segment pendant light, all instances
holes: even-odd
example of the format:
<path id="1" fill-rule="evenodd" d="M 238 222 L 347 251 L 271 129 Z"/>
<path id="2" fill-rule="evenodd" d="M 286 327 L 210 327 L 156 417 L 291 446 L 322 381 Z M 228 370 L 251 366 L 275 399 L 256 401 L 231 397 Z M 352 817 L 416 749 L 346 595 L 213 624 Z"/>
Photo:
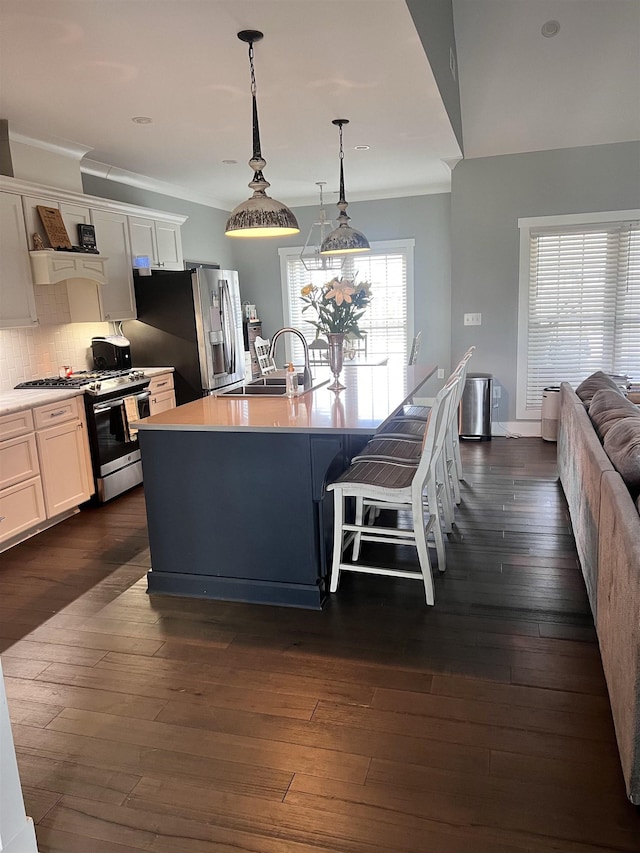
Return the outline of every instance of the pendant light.
<path id="1" fill-rule="evenodd" d="M 346 213 L 347 203 L 345 199 L 343 163 L 344 158 L 343 149 L 343 125 L 350 122 L 346 119 L 336 119 L 331 122 L 339 127 L 340 153 L 340 197 L 337 205 L 340 211 L 338 218 L 338 227 L 331 232 L 323 242 L 320 251 L 322 255 L 335 255 L 365 252 L 370 250 L 370 246 L 366 237 L 360 232 L 348 225 L 350 218 Z"/>
<path id="2" fill-rule="evenodd" d="M 254 170 L 253 180 L 247 185 L 255 191 L 252 197 L 238 205 L 230 214 L 225 231 L 226 236 L 235 237 L 260 237 L 285 236 L 298 233 L 300 229 L 294 215 L 288 207 L 268 196 L 265 191 L 270 185 L 263 175 L 262 171 L 267 162 L 262 157 L 260 141 L 256 95 L 256 86 L 253 59 L 254 55 L 253 44 L 263 38 L 263 33 L 252 30 L 244 30 L 237 34 L 238 38 L 249 45 L 249 58 L 251 78 L 251 89 L 253 109 L 253 155 L 248 165 Z"/>
<path id="3" fill-rule="evenodd" d="M 346 259 L 342 256 L 320 255 L 320 249 L 331 227 L 331 223 L 327 219 L 323 203 L 323 187 L 326 182 L 319 181 L 315 183 L 319 187 L 320 195 L 320 207 L 318 219 L 312 224 L 306 241 L 300 255 L 301 261 L 307 271 L 326 270 L 340 270 L 343 266 Z M 316 239 L 314 239 L 314 229 L 320 229 Z"/>

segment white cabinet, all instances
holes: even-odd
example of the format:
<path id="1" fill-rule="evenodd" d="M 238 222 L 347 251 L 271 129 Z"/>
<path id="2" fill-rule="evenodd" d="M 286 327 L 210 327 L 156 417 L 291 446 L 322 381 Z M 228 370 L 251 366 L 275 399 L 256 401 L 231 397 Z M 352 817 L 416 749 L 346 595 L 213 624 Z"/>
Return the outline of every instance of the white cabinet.
<path id="1" fill-rule="evenodd" d="M 96 243 L 100 253 L 107 257 L 107 281 L 101 290 L 101 311 L 102 315 L 99 319 L 111 321 L 136 318 L 133 284 L 133 269 L 127 219 L 126 215 L 115 212 L 91 209 L 91 220 L 96 232 Z"/>
<path id="2" fill-rule="evenodd" d="M 173 372 L 168 372 L 152 377 L 149 386 L 149 390 L 151 395 L 149 403 L 150 405 L 150 416 L 176 407 L 176 401 L 174 387 Z"/>
<path id="3" fill-rule="evenodd" d="M 0 192 L 0 256 L 1 260 L 0 277 L 0 328 L 4 328 L 37 325 L 33 283 L 29 260 L 29 253 L 21 200 L 21 196 L 13 193 Z"/>
<path id="4" fill-rule="evenodd" d="M 28 241 L 30 248 L 35 248 L 32 244 L 33 234 L 37 232 L 43 241 L 46 248 L 50 245 L 38 212 L 37 207 L 41 206 L 59 209 L 71 244 L 75 246 L 79 245 L 78 232 L 77 228 L 78 224 L 91 224 L 90 211 L 89 206 L 66 202 L 58 202 L 49 198 L 30 196 L 23 196 L 22 202 Z"/>
<path id="5" fill-rule="evenodd" d="M 60 403 L 34 408 L 38 452 L 47 518 L 51 518 L 88 500 L 93 491 L 91 472 L 88 462 L 88 443 L 81 398 L 74 397 Z"/>
<path id="6" fill-rule="evenodd" d="M 152 268 L 172 270 L 183 270 L 183 261 L 180 226 L 175 223 L 141 217 L 128 216 L 132 256 L 148 256 Z"/>
<path id="7" fill-rule="evenodd" d="M 31 410 L 0 416 L 0 543 L 16 537 L 45 520 L 46 515 L 37 454 L 33 420 Z"/>

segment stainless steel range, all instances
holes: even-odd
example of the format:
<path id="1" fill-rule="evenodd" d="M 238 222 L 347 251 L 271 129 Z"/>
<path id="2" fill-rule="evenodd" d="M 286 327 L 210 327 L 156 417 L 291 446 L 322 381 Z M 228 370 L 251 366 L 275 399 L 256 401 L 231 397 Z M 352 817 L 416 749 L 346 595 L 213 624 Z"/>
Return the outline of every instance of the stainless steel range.
<path id="1" fill-rule="evenodd" d="M 75 373 L 68 377 L 51 377 L 23 382 L 16 386 L 17 389 L 29 389 L 78 388 L 83 390 L 93 470 L 96 488 L 96 499 L 100 502 L 106 501 L 142 482 L 142 468 L 136 428 L 131 424 L 135 420 L 149 416 L 149 378 L 140 370 L 98 370 Z"/>

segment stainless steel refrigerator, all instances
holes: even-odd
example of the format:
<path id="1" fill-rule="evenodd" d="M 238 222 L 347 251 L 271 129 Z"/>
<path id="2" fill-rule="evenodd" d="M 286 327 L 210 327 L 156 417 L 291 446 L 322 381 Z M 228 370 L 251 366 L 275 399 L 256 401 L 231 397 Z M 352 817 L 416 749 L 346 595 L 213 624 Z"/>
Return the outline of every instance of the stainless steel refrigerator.
<path id="1" fill-rule="evenodd" d="M 177 405 L 184 404 L 244 379 L 244 351 L 241 306 L 237 271 L 201 267 L 193 270 L 177 271 L 152 271 L 151 275 L 141 275 L 134 271 L 135 294 L 138 320 L 123 323 L 123 332 L 130 341 L 132 365 L 136 367 L 168 366 L 175 368 L 174 381 Z"/>

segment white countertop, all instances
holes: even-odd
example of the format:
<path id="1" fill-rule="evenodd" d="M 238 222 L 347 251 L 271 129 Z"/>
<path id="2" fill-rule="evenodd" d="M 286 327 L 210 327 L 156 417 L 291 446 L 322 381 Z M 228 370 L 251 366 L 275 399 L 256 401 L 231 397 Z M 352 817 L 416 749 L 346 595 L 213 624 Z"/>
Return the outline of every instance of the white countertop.
<path id="1" fill-rule="evenodd" d="M 285 397 L 235 397 L 222 395 L 205 397 L 136 422 L 138 430 L 216 431 L 233 432 L 286 432 L 371 434 L 404 401 L 408 400 L 436 371 L 436 365 L 428 366 L 381 365 L 365 367 L 345 366 L 340 377 L 346 388 L 337 395 L 324 384 L 291 400 Z M 313 368 L 316 379 L 323 379 L 321 368 Z M 327 382 L 332 378 L 330 372 L 325 369 Z"/>
<path id="2" fill-rule="evenodd" d="M 45 405 L 83 394 L 83 388 L 31 388 L 27 389 L 15 389 L 0 393 L 0 416 L 42 405 Z M 133 369 L 143 370 L 147 376 L 152 376 L 173 371 L 174 367 L 157 367 L 145 368 L 141 367 Z"/>

